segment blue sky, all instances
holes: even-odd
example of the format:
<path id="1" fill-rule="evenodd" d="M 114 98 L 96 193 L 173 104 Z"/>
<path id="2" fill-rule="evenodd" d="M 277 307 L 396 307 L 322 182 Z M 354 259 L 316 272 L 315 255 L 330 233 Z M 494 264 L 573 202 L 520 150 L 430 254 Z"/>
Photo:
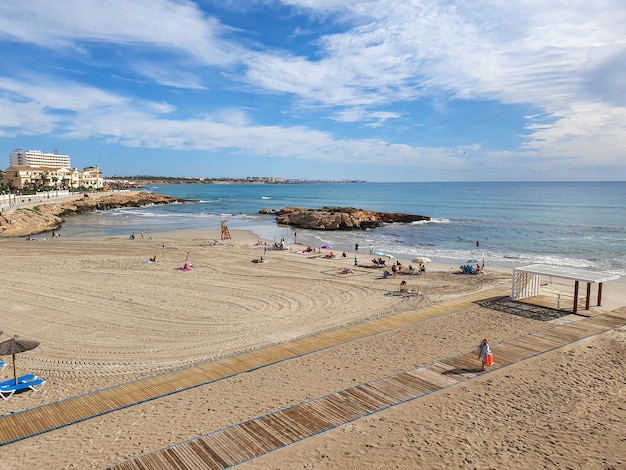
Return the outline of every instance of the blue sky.
<path id="1" fill-rule="evenodd" d="M 312 179 L 361 179 L 369 181 L 500 181 L 626 180 L 626 3 L 622 0 L 583 1 L 415 0 L 5 0 L 0 3 L 0 146 L 7 159 L 14 147 L 69 153 L 76 168 L 98 164 L 105 175 L 149 175 L 230 177 L 265 176 Z"/>

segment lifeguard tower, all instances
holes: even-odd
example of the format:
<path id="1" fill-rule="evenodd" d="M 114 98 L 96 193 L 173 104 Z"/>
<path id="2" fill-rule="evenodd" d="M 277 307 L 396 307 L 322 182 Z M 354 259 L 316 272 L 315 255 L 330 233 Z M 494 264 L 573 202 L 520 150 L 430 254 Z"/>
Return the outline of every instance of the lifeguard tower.
<path id="1" fill-rule="evenodd" d="M 221 240 L 224 240 L 231 239 L 231 236 L 229 230 L 227 226 L 226 221 L 222 221 L 221 224 Z"/>

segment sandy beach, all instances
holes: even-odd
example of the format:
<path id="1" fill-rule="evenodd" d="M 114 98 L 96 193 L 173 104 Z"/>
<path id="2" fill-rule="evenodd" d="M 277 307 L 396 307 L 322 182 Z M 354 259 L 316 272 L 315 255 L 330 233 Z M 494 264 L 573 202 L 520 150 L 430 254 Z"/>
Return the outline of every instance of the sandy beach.
<path id="1" fill-rule="evenodd" d="M 461 275 L 457 266 L 430 263 L 426 274 L 382 279 L 382 269 L 372 267 L 368 255 L 359 255 L 359 266 L 354 265 L 354 257 L 327 259 L 321 253 L 301 253 L 303 247 L 289 243 L 286 251 L 267 250 L 251 232 L 231 231 L 232 239 L 221 242 L 219 231 L 148 233 L 131 240 L 126 237 L 92 238 L 0 239 L 3 290 L 2 341 L 16 334 L 42 343 L 38 348 L 17 356 L 18 373 L 34 372 L 47 380 L 41 393 L 22 393 L 0 403 L 3 415 L 96 390 L 336 328 L 415 309 L 485 289 L 511 289 L 511 271 L 487 267 L 486 275 Z M 626 464 L 626 368 L 626 329 L 620 328 L 567 346 L 325 432 L 241 465 L 249 469 L 340 468 L 623 468 Z M 67 468 L 103 468 L 236 423 L 362 383 L 475 350 L 482 336 L 495 344 L 543 329 L 546 323 L 477 306 L 465 312 L 439 316 L 411 326 L 334 347 L 171 395 L 0 447 L 0 468 Z M 604 285 L 602 307 L 593 307 L 590 314 L 626 307 L 626 285 L 623 279 Z M 423 293 L 419 296 L 385 295 L 398 290 L 401 280 Z M 12 374 L 11 364 L 2 373 L 6 379 Z M 192 266 L 191 271 L 180 271 L 187 260 Z M 556 290 L 572 290 L 565 284 Z"/>

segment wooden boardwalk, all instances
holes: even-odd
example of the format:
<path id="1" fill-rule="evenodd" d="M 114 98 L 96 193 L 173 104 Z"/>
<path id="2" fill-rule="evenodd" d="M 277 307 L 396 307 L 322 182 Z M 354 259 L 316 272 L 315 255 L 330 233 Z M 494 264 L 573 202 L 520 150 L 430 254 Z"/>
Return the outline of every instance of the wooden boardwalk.
<path id="1" fill-rule="evenodd" d="M 475 369 L 476 362 L 474 352 L 468 355 L 449 359 L 429 366 L 364 384 L 284 410 L 251 420 L 125 463 L 113 468 L 127 469 L 142 468 L 227 468 L 314 434 L 328 430 L 364 416 L 475 377 L 480 372 Z M 509 290 L 489 290 L 419 309 L 344 327 L 288 342 L 96 391 L 0 417 L 0 446 L 24 439 L 131 406 L 310 353 L 400 328 L 436 317 L 462 311 L 487 300 L 507 295 Z M 540 332 L 493 347 L 499 368 L 589 336 L 626 324 L 626 313 L 612 312 L 555 327 L 551 325 Z"/>
<path id="2" fill-rule="evenodd" d="M 420 368 L 359 385 L 285 409 L 243 422 L 114 466 L 112 470 L 190 469 L 192 468 L 225 469 L 263 455 L 269 452 L 393 406 L 407 402 L 487 373 L 476 367 L 476 352 L 448 359 Z M 608 313 L 559 326 L 555 326 L 492 347 L 497 362 L 490 371 L 513 364 L 582 339 L 626 324 L 626 308 L 620 311 Z"/>
<path id="3" fill-rule="evenodd" d="M 364 322 L 253 351 L 131 382 L 92 392 L 0 417 L 0 446 L 21 440 L 145 402 L 163 397 L 211 382 L 345 343 L 399 328 L 434 317 L 464 310 L 490 298 L 506 295 L 508 290 L 491 290 L 480 292 L 420 309 Z M 18 394 L 11 399 L 20 399 Z"/>

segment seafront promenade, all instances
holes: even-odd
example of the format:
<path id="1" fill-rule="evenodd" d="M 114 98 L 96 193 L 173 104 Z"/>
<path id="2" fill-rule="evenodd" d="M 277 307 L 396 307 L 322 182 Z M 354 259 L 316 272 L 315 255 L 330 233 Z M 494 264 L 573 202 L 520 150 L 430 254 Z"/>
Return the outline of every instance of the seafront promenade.
<path id="1" fill-rule="evenodd" d="M 71 192 L 68 190 L 55 190 L 51 191 L 45 191 L 27 195 L 11 193 L 4 193 L 0 194 L 0 213 L 24 207 L 40 204 L 44 204 L 62 202 L 70 200 L 79 199 L 83 197 L 85 193 L 83 192 Z"/>
<path id="2" fill-rule="evenodd" d="M 141 191 L 125 190 L 108 191 L 68 192 L 54 191 L 29 195 L 15 195 L 7 196 L 6 210 L 0 211 L 0 236 L 9 237 L 35 235 L 60 229 L 64 217 L 96 210 L 108 210 L 123 207 L 139 207 L 154 204 L 169 204 L 177 202 L 189 202 L 180 198 L 173 197 Z"/>

